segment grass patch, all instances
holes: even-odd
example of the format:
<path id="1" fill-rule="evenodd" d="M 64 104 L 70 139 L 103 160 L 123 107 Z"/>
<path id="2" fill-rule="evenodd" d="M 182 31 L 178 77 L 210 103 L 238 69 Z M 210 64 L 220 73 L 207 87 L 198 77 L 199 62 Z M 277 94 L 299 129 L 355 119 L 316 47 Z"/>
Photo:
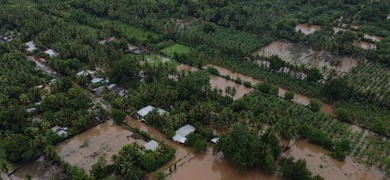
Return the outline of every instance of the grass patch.
<path id="1" fill-rule="evenodd" d="M 178 62 L 173 60 L 166 57 L 163 57 L 157 54 L 149 54 L 151 55 L 146 55 L 145 58 L 148 63 L 153 66 L 157 66 L 163 63 L 167 63 L 169 67 L 173 68 L 177 66 L 178 65 L 180 64 Z"/>
<path id="2" fill-rule="evenodd" d="M 173 55 L 176 51 L 177 54 L 185 54 L 189 52 L 190 51 L 190 47 L 180 44 L 175 43 L 174 45 L 173 43 L 173 45 L 166 48 L 160 51 L 164 54 L 168 56 L 173 57 Z"/>

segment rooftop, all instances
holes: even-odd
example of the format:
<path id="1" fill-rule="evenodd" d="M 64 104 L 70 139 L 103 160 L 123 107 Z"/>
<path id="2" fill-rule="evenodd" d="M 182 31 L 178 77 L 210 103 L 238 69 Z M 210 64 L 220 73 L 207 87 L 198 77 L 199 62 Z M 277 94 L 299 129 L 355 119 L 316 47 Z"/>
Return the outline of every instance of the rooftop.
<path id="1" fill-rule="evenodd" d="M 27 51 L 32 52 L 36 49 L 37 49 L 33 41 L 30 41 L 24 44 L 28 46 Z"/>
<path id="2" fill-rule="evenodd" d="M 156 150 L 159 144 L 154 140 L 152 140 L 142 146 L 146 147 L 145 148 L 145 149 L 154 151 L 155 150 Z"/>
<path id="3" fill-rule="evenodd" d="M 149 106 L 143 108 L 138 111 L 137 114 L 142 117 L 144 117 L 150 112 L 154 109 L 154 107 L 149 105 Z"/>

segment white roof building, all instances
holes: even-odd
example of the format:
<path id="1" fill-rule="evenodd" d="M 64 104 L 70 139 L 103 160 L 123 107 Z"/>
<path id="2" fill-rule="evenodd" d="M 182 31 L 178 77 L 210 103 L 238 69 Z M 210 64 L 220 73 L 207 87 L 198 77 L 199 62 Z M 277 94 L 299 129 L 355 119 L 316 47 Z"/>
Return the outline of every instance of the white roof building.
<path id="1" fill-rule="evenodd" d="M 66 130 L 69 128 L 65 127 L 55 126 L 56 127 L 53 127 L 50 129 L 58 135 L 61 136 L 63 135 L 66 136 L 67 134 Z"/>
<path id="2" fill-rule="evenodd" d="M 99 78 L 95 78 L 91 80 L 91 83 L 98 83 L 104 80 L 105 79 Z"/>
<path id="3" fill-rule="evenodd" d="M 111 84 L 106 87 L 111 90 L 113 88 L 117 86 L 116 84 Z"/>
<path id="4" fill-rule="evenodd" d="M 218 137 L 216 138 L 211 139 L 211 143 L 212 142 L 216 144 L 218 143 L 219 138 Z"/>
<path id="5" fill-rule="evenodd" d="M 143 108 L 138 111 L 137 114 L 138 115 L 140 120 L 143 121 L 145 121 L 145 119 L 144 119 L 146 115 L 150 113 L 154 108 L 154 107 L 149 105 L 149 106 Z"/>
<path id="6" fill-rule="evenodd" d="M 176 131 L 176 134 L 172 139 L 177 142 L 184 143 L 185 143 L 187 139 L 186 136 L 195 131 L 196 129 L 192 126 L 188 124 L 180 128 Z"/>
<path id="7" fill-rule="evenodd" d="M 35 43 L 34 45 L 33 41 L 30 41 L 24 44 L 28 46 L 27 51 L 32 52 L 36 49 L 37 49 Z"/>
<path id="8" fill-rule="evenodd" d="M 54 50 L 51 49 L 49 49 L 44 52 L 50 56 L 50 57 L 54 57 L 58 55 L 57 54 Z"/>
<path id="9" fill-rule="evenodd" d="M 156 150 L 159 144 L 154 140 L 152 140 L 147 143 L 142 146 L 146 148 L 145 149 L 154 151 L 155 150 Z"/>

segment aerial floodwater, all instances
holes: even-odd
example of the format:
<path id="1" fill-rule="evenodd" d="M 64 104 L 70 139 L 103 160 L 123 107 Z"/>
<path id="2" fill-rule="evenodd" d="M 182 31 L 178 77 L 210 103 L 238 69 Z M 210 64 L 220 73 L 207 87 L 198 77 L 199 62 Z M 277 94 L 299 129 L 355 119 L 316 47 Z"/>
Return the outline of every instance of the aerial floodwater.
<path id="1" fill-rule="evenodd" d="M 82 167 L 87 173 L 91 168 L 91 166 L 97 162 L 99 157 L 104 156 L 108 163 L 112 163 L 111 159 L 112 155 L 117 154 L 120 148 L 127 144 L 130 144 L 136 142 L 140 145 L 147 143 L 141 137 L 130 131 L 126 130 L 119 126 L 115 124 L 111 120 L 105 122 L 71 138 L 60 144 L 55 147 L 58 154 L 62 158 L 67 162 L 73 165 L 77 165 L 78 167 Z"/>

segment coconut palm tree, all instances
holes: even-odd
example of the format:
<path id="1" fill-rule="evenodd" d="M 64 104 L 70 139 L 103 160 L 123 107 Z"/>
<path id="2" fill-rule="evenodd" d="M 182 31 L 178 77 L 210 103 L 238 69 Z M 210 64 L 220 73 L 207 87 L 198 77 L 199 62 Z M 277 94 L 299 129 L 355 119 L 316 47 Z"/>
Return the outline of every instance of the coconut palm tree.
<path id="1" fill-rule="evenodd" d="M 7 174 L 8 177 L 12 180 L 11 174 L 9 172 L 12 168 L 12 164 L 7 161 L 3 159 L 1 159 L 0 162 L 0 172 Z"/>

